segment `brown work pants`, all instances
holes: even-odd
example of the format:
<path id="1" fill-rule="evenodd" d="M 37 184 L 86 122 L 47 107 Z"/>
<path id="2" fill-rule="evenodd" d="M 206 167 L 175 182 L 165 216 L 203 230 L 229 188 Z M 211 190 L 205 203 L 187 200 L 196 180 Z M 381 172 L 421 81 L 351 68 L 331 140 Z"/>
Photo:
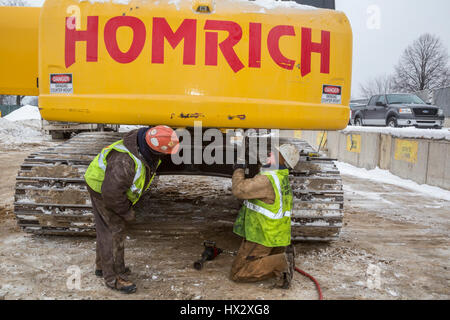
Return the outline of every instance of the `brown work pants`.
<path id="1" fill-rule="evenodd" d="M 103 201 L 91 195 L 92 206 L 94 213 L 96 228 L 96 268 L 103 271 L 103 275 L 105 282 L 114 285 L 115 281 L 118 276 L 126 280 L 125 274 L 124 251 L 124 247 L 126 223 L 123 219 L 112 211 L 106 208 Z"/>
<path id="2" fill-rule="evenodd" d="M 233 263 L 231 271 L 231 280 L 238 282 L 255 282 L 265 280 L 274 277 L 278 279 L 282 278 L 284 272 L 288 272 L 288 263 L 285 253 L 286 247 L 269 248 L 259 244 L 248 241 L 244 239 L 241 245 L 236 258 Z"/>

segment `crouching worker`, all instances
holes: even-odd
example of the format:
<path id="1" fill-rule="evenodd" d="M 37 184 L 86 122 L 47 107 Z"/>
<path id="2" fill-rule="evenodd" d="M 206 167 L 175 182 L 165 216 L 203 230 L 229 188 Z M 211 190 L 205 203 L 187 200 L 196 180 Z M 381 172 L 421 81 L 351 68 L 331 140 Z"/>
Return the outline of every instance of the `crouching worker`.
<path id="1" fill-rule="evenodd" d="M 251 179 L 245 179 L 245 171 L 236 164 L 232 180 L 232 191 L 237 198 L 245 200 L 234 226 L 234 233 L 244 238 L 231 269 L 231 279 L 237 282 L 256 282 L 276 277 L 276 287 L 286 289 L 290 288 L 294 270 L 295 251 L 291 245 L 291 212 L 293 205 L 293 195 L 289 180 L 289 167 L 294 168 L 299 160 L 299 151 L 292 145 L 282 145 L 279 149 L 278 163 L 274 167 L 278 169 L 271 169 L 268 165 L 262 168 L 260 174 Z"/>
<path id="2" fill-rule="evenodd" d="M 177 153 L 179 146 L 179 141 L 175 132 L 167 126 L 158 126 L 153 128 L 144 128 L 127 133 L 124 138 L 103 149 L 99 155 L 93 160 L 86 172 L 85 177 L 91 199 L 95 219 L 97 240 L 96 245 L 96 275 L 104 278 L 107 287 L 126 293 L 135 293 L 136 285 L 128 280 L 127 276 L 131 271 L 125 267 L 124 256 L 124 246 L 126 223 L 136 220 L 133 208 L 144 192 L 148 190 L 164 155 Z"/>

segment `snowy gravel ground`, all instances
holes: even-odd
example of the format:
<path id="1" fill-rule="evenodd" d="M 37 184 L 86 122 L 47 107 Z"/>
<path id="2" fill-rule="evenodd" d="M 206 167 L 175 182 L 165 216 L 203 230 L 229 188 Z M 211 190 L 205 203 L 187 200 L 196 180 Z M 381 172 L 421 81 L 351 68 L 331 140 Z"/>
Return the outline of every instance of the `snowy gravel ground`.
<path id="1" fill-rule="evenodd" d="M 153 199 L 143 199 L 143 204 L 137 208 L 137 215 L 154 215 L 153 222 L 144 233 L 130 232 L 126 242 L 126 261 L 133 271 L 132 278 L 138 285 L 137 295 L 127 296 L 106 289 L 102 281 L 93 275 L 95 255 L 95 238 L 48 237 L 26 234 L 17 228 L 13 213 L 15 175 L 20 165 L 28 154 L 49 143 L 39 130 L 39 121 L 31 108 L 26 108 L 10 116 L 16 120 L 0 118 L 0 299 L 239 299 L 317 299 L 317 294 L 313 284 L 306 278 L 296 274 L 291 291 L 272 289 L 271 281 L 258 284 L 235 284 L 228 277 L 233 258 L 232 254 L 223 254 L 214 261 L 208 263 L 202 273 L 192 269 L 192 264 L 201 254 L 203 240 L 215 240 L 220 247 L 230 252 L 237 251 L 241 240 L 232 233 L 232 224 L 221 223 L 229 217 L 218 217 L 214 209 L 217 202 L 228 204 L 231 196 L 229 180 L 201 177 L 162 177 L 157 185 L 193 200 L 176 202 L 186 214 L 175 212 L 147 212 L 145 202 Z M 296 264 L 300 268 L 315 276 L 322 286 L 325 299 L 450 299 L 450 240 L 450 198 L 449 191 L 404 180 L 378 169 L 369 171 L 338 162 L 343 178 L 345 197 L 345 219 L 340 240 L 332 243 L 299 243 L 295 245 L 297 252 Z M 68 282 L 74 270 L 81 273 L 81 288 L 73 288 Z M 123 126 L 122 131 L 134 130 L 135 126 Z"/>

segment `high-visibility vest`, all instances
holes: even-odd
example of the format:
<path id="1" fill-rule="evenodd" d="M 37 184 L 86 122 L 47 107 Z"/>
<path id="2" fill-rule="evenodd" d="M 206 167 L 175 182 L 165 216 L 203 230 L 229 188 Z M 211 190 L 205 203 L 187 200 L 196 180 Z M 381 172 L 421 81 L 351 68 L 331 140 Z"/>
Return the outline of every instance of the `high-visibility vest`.
<path id="1" fill-rule="evenodd" d="M 127 149 L 123 143 L 123 139 L 109 146 L 103 149 L 91 163 L 86 172 L 84 177 L 86 182 L 92 190 L 101 194 L 102 185 L 104 180 L 107 164 L 107 155 L 113 150 L 123 153 L 127 153 L 134 161 L 135 165 L 135 174 L 132 185 L 126 193 L 127 197 L 131 201 L 133 205 L 136 204 L 143 194 L 150 186 L 156 174 L 153 174 L 147 186 L 145 186 L 146 172 L 146 166 L 134 155 Z M 158 166 L 162 163 L 159 159 Z"/>
<path id="2" fill-rule="evenodd" d="M 289 180 L 289 169 L 279 170 L 263 171 L 259 174 L 265 175 L 270 181 L 275 192 L 275 200 L 273 204 L 268 204 L 260 200 L 245 200 L 234 226 L 233 232 L 249 241 L 269 247 L 279 247 L 291 245 L 291 213 L 293 206 L 293 195 Z"/>

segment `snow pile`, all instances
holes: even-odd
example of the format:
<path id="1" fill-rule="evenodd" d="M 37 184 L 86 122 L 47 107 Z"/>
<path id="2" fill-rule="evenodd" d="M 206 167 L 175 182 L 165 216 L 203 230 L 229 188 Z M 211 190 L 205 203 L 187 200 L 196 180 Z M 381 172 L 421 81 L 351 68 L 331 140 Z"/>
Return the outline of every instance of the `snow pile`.
<path id="1" fill-rule="evenodd" d="M 6 119 L 10 121 L 14 121 L 33 120 L 41 120 L 41 116 L 39 110 L 39 108 L 35 106 L 26 105 L 11 113 L 4 117 L 4 119 Z"/>
<path id="2" fill-rule="evenodd" d="M 317 9 L 316 7 L 298 4 L 298 3 L 294 1 L 266 0 L 256 0 L 252 1 L 246 0 L 230 0 L 228 1 L 231 5 L 234 2 L 238 2 L 245 3 L 245 5 L 251 6 L 255 7 L 256 6 L 260 8 L 259 13 L 265 13 L 265 10 L 269 10 L 281 8 L 284 9 L 294 9 L 313 10 Z M 182 0 L 169 0 L 168 3 L 170 5 L 174 5 L 178 11 L 180 9 Z M 103 2 L 102 0 L 90 0 L 88 1 Z M 222 0 L 217 0 L 220 5 Z"/>
<path id="3" fill-rule="evenodd" d="M 119 132 L 123 132 L 124 133 L 134 130 L 139 129 L 144 127 L 146 126 L 130 125 L 120 125 Z"/>
<path id="4" fill-rule="evenodd" d="M 170 5 L 171 4 L 175 5 L 176 9 L 179 10 L 180 10 L 180 1 L 182 0 L 171 0 L 167 3 Z"/>
<path id="5" fill-rule="evenodd" d="M 441 140 L 450 140 L 450 129 L 446 128 L 442 129 L 429 129 L 407 128 L 401 128 L 379 127 L 356 127 L 350 126 L 345 129 L 341 131 L 344 133 L 364 132 L 371 133 L 378 133 L 390 135 L 401 138 L 420 138 L 424 139 Z"/>
<path id="6" fill-rule="evenodd" d="M 250 2 L 266 9 L 271 10 L 269 9 L 284 8 L 289 8 L 306 9 L 310 10 L 312 9 L 316 9 L 316 7 L 298 4 L 297 2 L 293 1 L 287 1 L 267 0 L 256 0 Z M 247 0 L 236 0 L 239 1 L 244 1 L 248 3 L 249 1 Z"/>
<path id="7" fill-rule="evenodd" d="M 5 146 L 19 145 L 23 144 L 32 143 L 40 143 L 43 141 L 44 137 L 39 128 L 22 123 L 20 121 L 16 122 L 13 122 L 3 118 L 0 118 L 0 145 Z"/>
<path id="8" fill-rule="evenodd" d="M 41 143 L 45 137 L 41 131 L 41 118 L 38 107 L 33 106 L 25 106 L 0 119 L 0 145 L 8 147 L 31 143 Z"/>
<path id="9" fill-rule="evenodd" d="M 281 9 L 292 9 L 311 10 L 315 10 L 318 8 L 311 6 L 298 4 L 297 2 L 293 1 L 266 0 L 257 0 L 253 1 L 245 0 L 232 0 L 229 2 L 239 2 L 244 3 L 249 6 L 256 7 L 260 7 L 258 13 L 266 13 L 266 10 Z M 243 12 L 248 12 L 247 10 Z"/>
<path id="10" fill-rule="evenodd" d="M 120 4 L 127 5 L 129 4 L 131 0 L 79 0 L 79 2 L 84 2 L 88 1 L 92 4 L 97 3 L 107 3 L 111 2 L 115 4 Z"/>
<path id="11" fill-rule="evenodd" d="M 357 177 L 361 179 L 373 181 L 380 183 L 393 185 L 408 189 L 418 193 L 442 200 L 450 201 L 450 191 L 441 188 L 428 185 L 421 185 L 413 181 L 404 179 L 394 175 L 388 171 L 377 168 L 373 170 L 367 170 L 363 168 L 358 168 L 346 163 L 336 162 L 338 168 L 342 175 L 346 175 L 353 176 Z"/>

